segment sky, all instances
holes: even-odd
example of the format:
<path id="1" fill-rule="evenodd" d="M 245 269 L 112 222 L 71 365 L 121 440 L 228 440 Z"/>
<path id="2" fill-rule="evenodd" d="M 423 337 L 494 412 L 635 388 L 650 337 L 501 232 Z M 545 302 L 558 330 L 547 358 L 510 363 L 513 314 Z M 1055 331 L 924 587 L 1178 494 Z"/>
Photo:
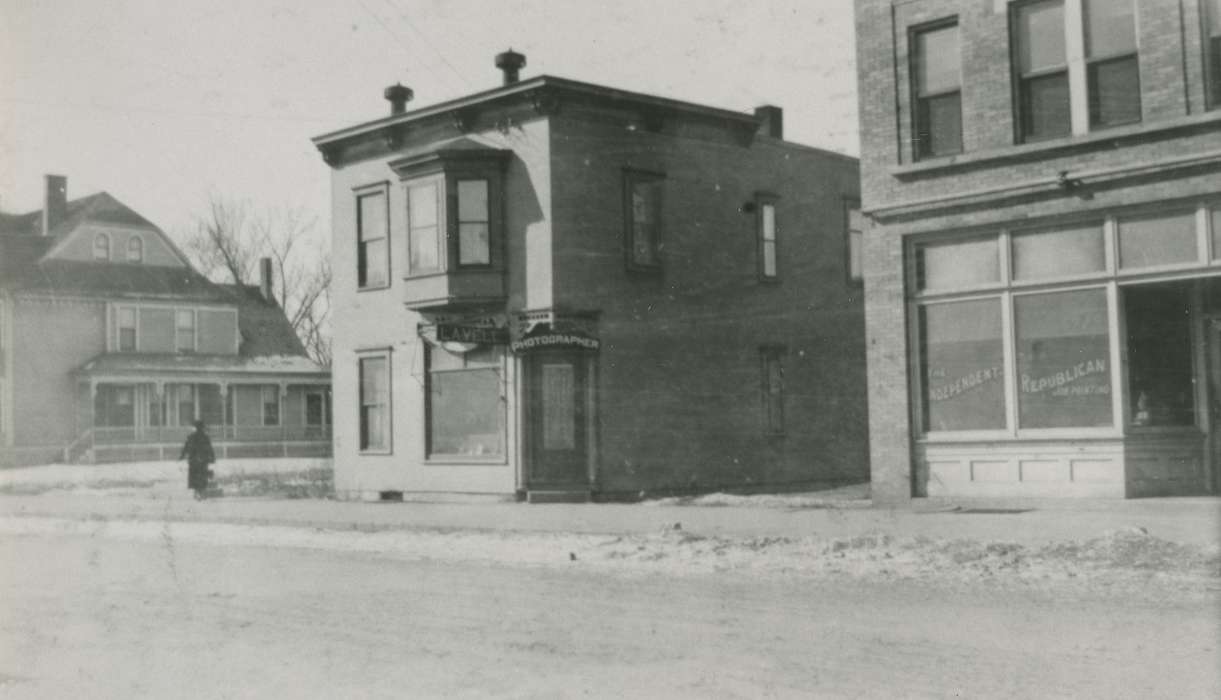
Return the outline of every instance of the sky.
<path id="1" fill-rule="evenodd" d="M 246 202 L 256 209 L 299 208 L 316 217 L 324 230 L 330 216 L 328 169 L 308 139 L 319 134 L 384 116 L 389 111 L 381 90 L 399 81 L 416 91 L 410 110 L 498 86 L 502 76 L 493 64 L 495 54 L 510 47 L 528 56 L 522 79 L 545 74 L 747 112 L 764 103 L 783 107 L 787 139 L 852 155 L 858 155 L 852 0 L 280 0 L 0 0 L 0 211 L 21 212 L 41 208 L 44 173 L 67 175 L 69 199 L 106 190 L 176 237 L 182 237 L 213 196 Z"/>

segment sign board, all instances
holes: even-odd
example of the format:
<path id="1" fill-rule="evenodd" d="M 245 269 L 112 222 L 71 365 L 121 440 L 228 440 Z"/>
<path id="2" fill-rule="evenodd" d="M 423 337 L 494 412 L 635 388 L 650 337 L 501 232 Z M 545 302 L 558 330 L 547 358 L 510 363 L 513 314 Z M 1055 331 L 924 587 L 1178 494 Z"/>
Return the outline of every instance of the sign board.
<path id="1" fill-rule="evenodd" d="M 452 324 L 437 324 L 436 329 L 436 341 L 441 342 L 452 342 L 482 344 L 506 344 L 508 340 L 508 332 L 506 328 L 482 327 Z"/>
<path id="2" fill-rule="evenodd" d="M 558 348 L 571 348 L 596 351 L 601 347 L 598 339 L 574 333 L 549 331 L 525 337 L 510 343 L 511 350 L 516 353 Z"/>

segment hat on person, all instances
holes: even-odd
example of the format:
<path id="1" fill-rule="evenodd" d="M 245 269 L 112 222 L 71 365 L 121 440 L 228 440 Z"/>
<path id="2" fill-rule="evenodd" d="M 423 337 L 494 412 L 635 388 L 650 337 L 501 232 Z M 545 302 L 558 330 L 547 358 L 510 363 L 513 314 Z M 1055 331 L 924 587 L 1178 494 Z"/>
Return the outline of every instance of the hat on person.
<path id="1" fill-rule="evenodd" d="M 201 431 L 205 429 L 205 422 L 201 420 L 197 420 L 192 423 L 196 429 Z"/>

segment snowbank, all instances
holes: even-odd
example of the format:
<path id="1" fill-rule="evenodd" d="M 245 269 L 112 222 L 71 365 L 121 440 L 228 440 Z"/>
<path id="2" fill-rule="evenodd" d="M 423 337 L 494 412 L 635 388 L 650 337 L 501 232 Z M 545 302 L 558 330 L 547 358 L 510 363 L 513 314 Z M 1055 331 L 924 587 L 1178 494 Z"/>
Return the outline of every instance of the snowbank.
<path id="1" fill-rule="evenodd" d="M 87 465 L 47 465 L 0 470 L 0 491 L 18 492 L 47 490 L 52 488 L 75 489 L 95 489 L 118 486 L 130 487 L 149 486 L 166 482 L 185 482 L 187 466 L 185 462 L 164 461 Z M 328 458 L 278 458 L 244 459 L 223 459 L 212 466 L 218 478 L 274 474 L 291 474 L 331 469 L 332 460 Z"/>

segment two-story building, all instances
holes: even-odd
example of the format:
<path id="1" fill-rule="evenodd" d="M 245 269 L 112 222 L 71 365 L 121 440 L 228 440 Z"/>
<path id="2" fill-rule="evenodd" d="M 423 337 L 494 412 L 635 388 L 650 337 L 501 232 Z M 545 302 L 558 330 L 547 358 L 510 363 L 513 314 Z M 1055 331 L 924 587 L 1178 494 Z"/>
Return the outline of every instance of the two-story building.
<path id="1" fill-rule="evenodd" d="M 1130 496 L 1217 493 L 1221 461 L 1221 117 L 1221 0 L 856 0 L 864 209 L 871 223 L 864 237 L 873 491 L 875 499 L 901 501 L 914 496 Z"/>
<path id="2" fill-rule="evenodd" d="M 373 498 L 432 491 L 514 494 L 531 499 L 637 496 L 643 491 L 786 485 L 867 478 L 862 304 L 859 274 L 858 175 L 856 159 L 783 141 L 780 108 L 741 113 L 548 76 L 518 80 L 524 56 L 508 51 L 496 58 L 506 77 L 501 87 L 407 112 L 411 91 L 399 84 L 386 90 L 390 115 L 313 139 L 332 171 L 336 490 L 350 497 Z"/>
<path id="3" fill-rule="evenodd" d="M 33 464 L 65 460 L 118 461 L 174 458 L 195 419 L 208 423 L 219 456 L 328 455 L 330 374 L 309 359 L 271 292 L 271 261 L 263 261 L 261 287 L 213 284 L 194 269 L 168 236 L 143 217 L 105 192 L 69 201 L 63 176 L 48 176 L 44 209 L 21 215 L 0 214 L 0 464 Z"/>

